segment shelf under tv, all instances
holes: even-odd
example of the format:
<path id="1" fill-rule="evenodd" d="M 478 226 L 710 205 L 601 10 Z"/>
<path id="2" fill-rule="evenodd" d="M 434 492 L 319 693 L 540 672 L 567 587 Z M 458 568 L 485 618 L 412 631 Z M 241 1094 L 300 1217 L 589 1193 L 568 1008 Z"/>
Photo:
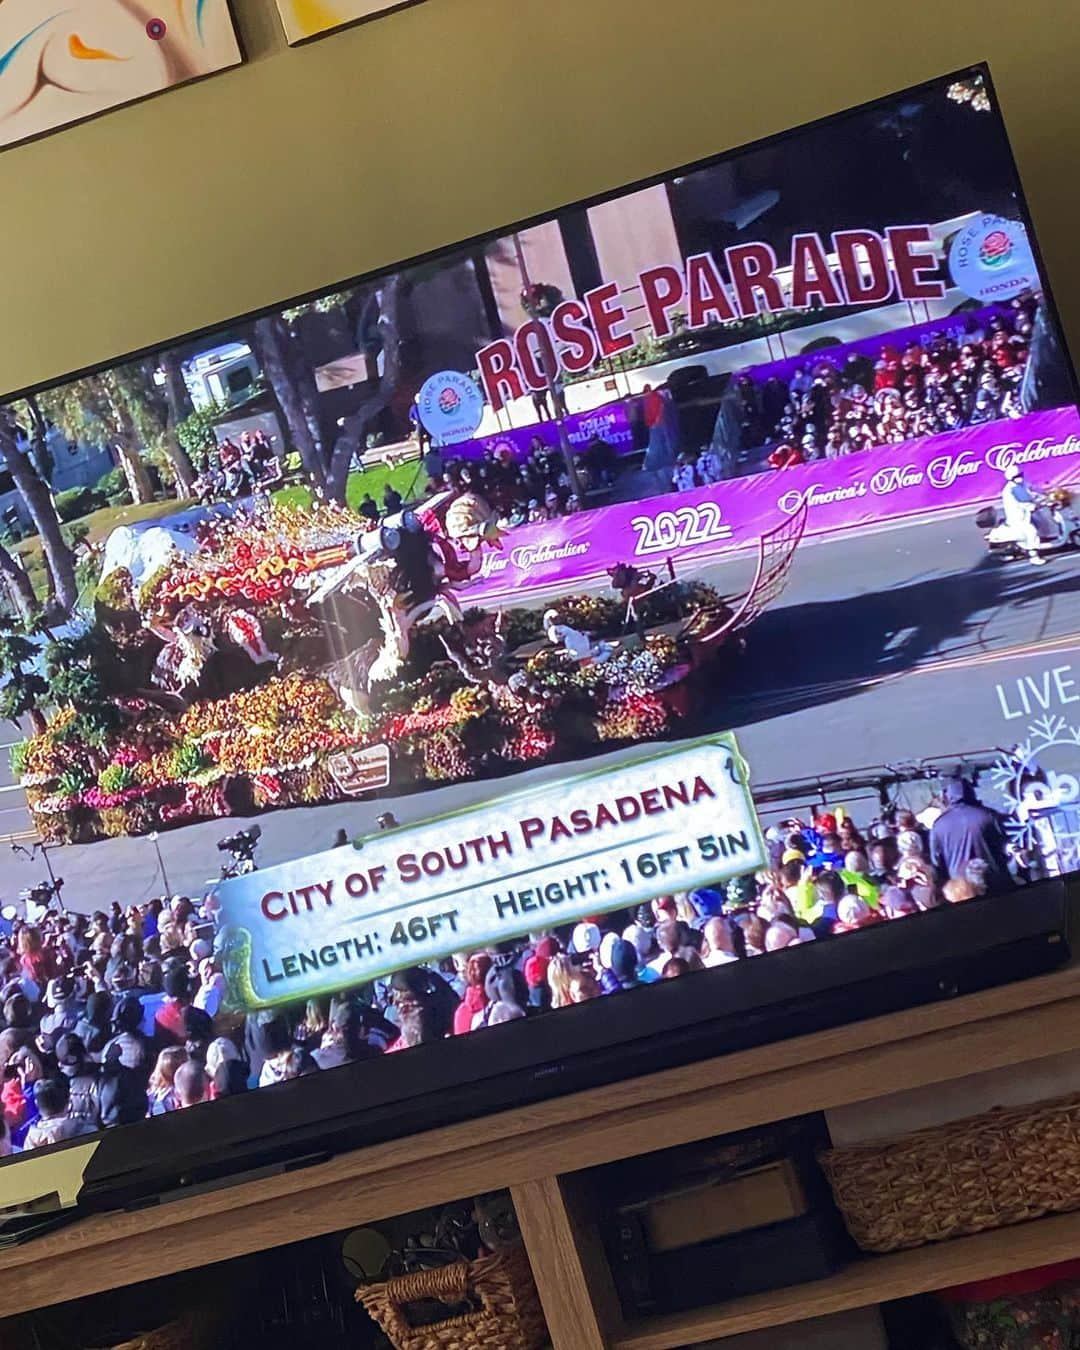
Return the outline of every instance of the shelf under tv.
<path id="1" fill-rule="evenodd" d="M 90 1218 L 0 1256 L 0 1317 L 73 1298 L 200 1266 L 504 1186 L 512 1189 L 557 1350 L 599 1350 L 620 1346 L 654 1350 L 877 1301 L 1080 1252 L 1080 1216 L 1047 1219 L 1010 1230 L 1007 1241 L 993 1234 L 856 1264 L 830 1281 L 692 1313 L 624 1326 L 618 1316 L 594 1224 L 582 1220 L 583 1169 L 665 1147 L 800 1114 L 867 1100 L 1080 1049 L 1080 962 L 1052 974 L 540 1103 L 349 1153 L 299 1171 L 258 1179 L 146 1210 Z"/>
<path id="2" fill-rule="evenodd" d="M 1013 1226 L 1006 1231 L 997 1230 L 899 1253 L 856 1261 L 832 1278 L 677 1314 L 640 1319 L 616 1330 L 609 1341 L 613 1350 L 676 1350 L 689 1345 L 871 1305 L 1069 1259 L 1080 1253 L 1080 1214 L 1071 1213 Z"/>

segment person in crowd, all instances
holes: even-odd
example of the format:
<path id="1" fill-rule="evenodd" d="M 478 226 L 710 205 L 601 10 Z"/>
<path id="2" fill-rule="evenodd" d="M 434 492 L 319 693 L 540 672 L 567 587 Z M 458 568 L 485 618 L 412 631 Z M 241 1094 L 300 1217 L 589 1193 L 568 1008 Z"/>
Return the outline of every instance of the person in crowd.
<path id="1" fill-rule="evenodd" d="M 98 1067 L 88 1058 L 85 1047 L 79 1037 L 71 1032 L 59 1037 L 55 1044 L 54 1051 L 59 1071 L 67 1080 L 69 1091 L 69 1115 L 92 1130 L 100 1129 L 100 1076 Z"/>
<path id="2" fill-rule="evenodd" d="M 677 919 L 669 919 L 659 925 L 656 931 L 656 941 L 659 948 L 659 955 L 650 962 L 651 968 L 662 977 L 668 961 L 676 958 L 684 961 L 690 970 L 699 970 L 703 968 L 703 962 L 697 951 L 685 941 L 683 924 Z"/>
<path id="3" fill-rule="evenodd" d="M 108 991 L 94 989 L 87 997 L 83 1011 L 75 1027 L 75 1033 L 82 1043 L 90 1060 L 99 1063 L 103 1056 L 105 1047 L 112 1035 L 111 1020 L 113 999 Z"/>
<path id="4" fill-rule="evenodd" d="M 149 1115 L 153 1116 L 162 1115 L 177 1109 L 177 1100 L 174 1087 L 176 1071 L 188 1060 L 187 1051 L 181 1046 L 170 1046 L 160 1051 L 148 1084 Z"/>
<path id="5" fill-rule="evenodd" d="M 942 893 L 947 904 L 959 904 L 977 898 L 978 893 L 974 885 L 964 877 L 951 877 L 943 884 Z"/>
<path id="6" fill-rule="evenodd" d="M 4 1004 L 3 1010 L 4 1030 L 0 1032 L 0 1065 L 8 1064 L 17 1050 L 25 1046 L 32 1046 L 37 1041 L 38 1029 L 33 1006 L 25 994 L 18 992 L 9 996 Z"/>
<path id="7" fill-rule="evenodd" d="M 471 1031 L 477 1019 L 481 1018 L 487 1006 L 486 980 L 493 964 L 491 956 L 485 951 L 467 957 L 465 977 L 466 988 L 462 1000 L 454 1014 L 453 1029 L 455 1034 L 460 1035 Z"/>
<path id="8" fill-rule="evenodd" d="M 26 1130 L 23 1145 L 25 1151 L 57 1144 L 78 1136 L 92 1132 L 93 1127 L 82 1120 L 74 1117 L 69 1112 L 70 1090 L 67 1078 L 62 1075 L 40 1079 L 34 1086 L 34 1099 L 37 1110 L 37 1118 Z"/>
<path id="9" fill-rule="evenodd" d="M 208 1098 L 209 1085 L 204 1065 L 188 1058 L 175 1070 L 174 1089 L 176 1108 L 182 1110 L 205 1102 Z"/>
<path id="10" fill-rule="evenodd" d="M 205 1060 L 205 1066 L 208 1076 L 213 1082 L 216 1078 L 218 1071 L 223 1065 L 233 1062 L 241 1063 L 246 1078 L 249 1071 L 235 1042 L 227 1037 L 218 1037 L 208 1044 Z"/>
<path id="11" fill-rule="evenodd" d="M 226 993 L 226 980 L 212 958 L 208 956 L 203 958 L 199 964 L 199 986 L 194 998 L 194 1006 L 204 1011 L 211 1018 L 215 1018 L 221 1009 L 222 1003 Z"/>
<path id="12" fill-rule="evenodd" d="M 624 938 L 618 938 L 612 946 L 610 961 L 610 971 L 615 983 L 611 992 L 619 992 L 638 988 L 643 985 L 638 962 L 638 953 L 635 945 Z"/>
<path id="13" fill-rule="evenodd" d="M 523 974 L 513 966 L 503 966 L 497 971 L 494 983 L 495 1000 L 491 1008 L 488 1025 L 492 1025 L 507 1021 L 517 1020 L 526 1016 L 529 1005 L 529 996 L 528 987 Z"/>
<path id="14" fill-rule="evenodd" d="M 950 779 L 945 785 L 943 792 L 944 809 L 930 830 L 930 862 L 939 876 L 946 878 L 960 878 L 971 860 L 978 859 L 985 864 L 987 889 L 995 892 L 1010 889 L 1013 883 L 1009 868 L 1007 847 L 1008 839 L 1002 816 L 979 802 L 970 781 L 961 777 Z"/>
<path id="15" fill-rule="evenodd" d="M 151 1043 L 141 1032 L 142 1007 L 137 997 L 129 994 L 120 998 L 115 1007 L 113 1019 L 113 1036 L 103 1049 L 103 1060 L 108 1061 L 111 1051 L 117 1050 L 121 1062 L 126 1068 L 139 1072 L 148 1077 L 152 1066 Z"/>
<path id="16" fill-rule="evenodd" d="M 333 1009 L 320 1046 L 312 1052 L 312 1057 L 319 1070 L 331 1069 L 340 1065 L 378 1057 L 381 1052 L 368 1041 L 363 1020 L 357 1009 L 350 1000 L 338 1002 Z"/>
<path id="17" fill-rule="evenodd" d="M 553 1010 L 569 1006 L 572 1001 L 571 992 L 571 980 L 575 970 L 573 959 L 569 954 L 559 953 L 550 960 L 547 975 L 551 996 L 550 1006 Z"/>
<path id="18" fill-rule="evenodd" d="M 261 1088 L 299 1077 L 302 1065 L 302 1050 L 295 1045 L 286 1017 L 279 1015 L 273 1017 L 261 1024 L 258 1030 L 258 1039 L 261 1052 L 262 1066 L 258 1081 Z"/>
<path id="19" fill-rule="evenodd" d="M 185 1037 L 184 1012 L 191 1003 L 191 982 L 185 965 L 178 962 L 170 966 L 164 977 L 163 987 L 165 998 L 154 1019 L 155 1039 L 160 1046 L 182 1043 Z"/>
<path id="20" fill-rule="evenodd" d="M 702 959 L 706 968 L 713 968 L 746 959 L 746 939 L 743 931 L 733 919 L 721 914 L 708 919 L 703 930 L 705 942 Z"/>
<path id="21" fill-rule="evenodd" d="M 220 1097 L 233 1096 L 245 1093 L 250 1089 L 248 1067 L 242 1060 L 225 1060 L 219 1064 L 210 1081 L 208 1096 L 208 1100 L 215 1100 Z"/>
<path id="22" fill-rule="evenodd" d="M 569 982 L 569 1001 L 573 1004 L 581 1003 L 602 996 L 602 990 L 599 982 L 591 966 L 585 965 L 573 968 Z"/>

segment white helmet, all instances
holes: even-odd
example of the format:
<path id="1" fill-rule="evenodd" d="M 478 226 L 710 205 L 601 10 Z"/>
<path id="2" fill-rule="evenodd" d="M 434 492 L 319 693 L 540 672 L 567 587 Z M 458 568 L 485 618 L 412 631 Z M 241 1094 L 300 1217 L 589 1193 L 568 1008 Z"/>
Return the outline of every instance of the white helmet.
<path id="1" fill-rule="evenodd" d="M 1008 482 L 1017 481 L 1023 477 L 1023 469 L 1018 463 L 1014 462 L 1005 469 L 1005 477 Z"/>

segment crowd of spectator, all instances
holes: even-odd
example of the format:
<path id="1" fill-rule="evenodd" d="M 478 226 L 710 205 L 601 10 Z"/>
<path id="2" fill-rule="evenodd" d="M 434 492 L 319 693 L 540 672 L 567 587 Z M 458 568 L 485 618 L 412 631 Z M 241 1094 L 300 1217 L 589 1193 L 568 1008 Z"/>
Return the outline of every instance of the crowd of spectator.
<path id="1" fill-rule="evenodd" d="M 205 504 L 229 498 L 242 498 L 257 492 L 266 492 L 281 483 L 283 475 L 281 462 L 268 435 L 260 428 L 243 432 L 238 440 L 224 438 L 215 450 L 206 455 L 194 487 L 197 498 Z"/>
<path id="2" fill-rule="evenodd" d="M 770 447 L 767 465 L 778 468 L 838 457 L 883 445 L 912 440 L 1025 413 L 1020 390 L 1030 353 L 1036 302 L 1029 298 L 989 317 L 984 327 L 967 330 L 960 326 L 899 347 L 883 345 L 876 359 L 852 350 L 842 361 L 825 353 L 798 367 L 787 382 L 774 377 L 758 382 L 745 375 L 736 381 L 743 448 Z"/>
<path id="3" fill-rule="evenodd" d="M 751 958 L 1009 888 L 1016 883 L 1001 817 L 978 802 L 969 783 L 950 779 L 934 819 L 899 809 L 863 831 L 841 810 L 769 829 L 770 866 L 755 876 L 737 878 L 722 889 L 695 890 L 448 960 L 436 966 L 411 968 L 334 998 L 245 1016 L 229 1006 L 226 983 L 216 951 L 212 912 L 180 896 L 88 915 L 53 909 L 33 921 L 10 921 L 0 949 L 1 1152 L 28 1150 L 403 1049 Z"/>

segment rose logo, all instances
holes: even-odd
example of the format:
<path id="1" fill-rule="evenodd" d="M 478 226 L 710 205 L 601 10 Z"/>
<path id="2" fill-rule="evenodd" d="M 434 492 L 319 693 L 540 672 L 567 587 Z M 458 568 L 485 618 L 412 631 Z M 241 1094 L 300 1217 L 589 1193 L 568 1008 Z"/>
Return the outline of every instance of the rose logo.
<path id="1" fill-rule="evenodd" d="M 450 386 L 446 386 L 440 392 L 438 398 L 438 406 L 441 412 L 446 415 L 452 414 L 460 407 L 461 399 L 456 390 Z"/>
<path id="2" fill-rule="evenodd" d="M 989 232 L 984 238 L 979 251 L 979 259 L 983 266 L 990 269 L 998 269 L 1008 264 L 1012 257 L 1014 250 L 1013 240 L 1005 230 L 996 229 Z"/>

